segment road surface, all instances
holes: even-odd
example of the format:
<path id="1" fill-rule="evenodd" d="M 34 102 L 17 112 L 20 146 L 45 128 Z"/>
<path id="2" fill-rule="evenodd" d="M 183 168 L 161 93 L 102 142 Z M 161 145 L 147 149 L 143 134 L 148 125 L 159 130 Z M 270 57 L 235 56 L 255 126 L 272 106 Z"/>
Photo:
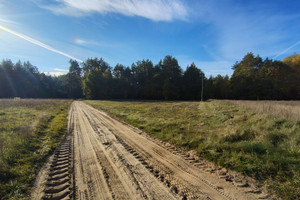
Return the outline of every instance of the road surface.
<path id="1" fill-rule="evenodd" d="M 40 177 L 40 182 L 32 194 L 32 199 L 94 199 L 98 200 L 121 199 L 156 199 L 160 200 L 167 199 L 240 199 L 271 199 L 268 195 L 240 175 L 232 174 L 225 169 L 216 167 L 190 153 L 184 152 L 164 142 L 151 138 L 141 131 L 115 118 L 80 101 L 73 101 L 69 112 L 68 133 L 64 141 L 51 159 Z"/>

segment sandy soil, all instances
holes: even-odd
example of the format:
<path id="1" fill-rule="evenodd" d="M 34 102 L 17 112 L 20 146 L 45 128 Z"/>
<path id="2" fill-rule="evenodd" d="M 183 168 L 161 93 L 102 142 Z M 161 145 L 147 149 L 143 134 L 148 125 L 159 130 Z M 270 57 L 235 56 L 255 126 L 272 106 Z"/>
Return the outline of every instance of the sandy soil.
<path id="1" fill-rule="evenodd" d="M 149 137 L 140 130 L 110 116 L 104 112 L 97 110 L 82 102 L 74 101 L 71 106 L 69 113 L 69 132 L 60 147 L 56 152 L 48 168 L 47 176 L 40 178 L 32 195 L 32 199 L 86 199 L 156 199 L 160 200 L 167 199 L 271 199 L 271 196 L 267 195 L 262 188 L 258 188 L 254 182 L 242 176 L 217 167 L 205 161 L 200 159 L 191 152 L 184 152 L 171 145 Z"/>

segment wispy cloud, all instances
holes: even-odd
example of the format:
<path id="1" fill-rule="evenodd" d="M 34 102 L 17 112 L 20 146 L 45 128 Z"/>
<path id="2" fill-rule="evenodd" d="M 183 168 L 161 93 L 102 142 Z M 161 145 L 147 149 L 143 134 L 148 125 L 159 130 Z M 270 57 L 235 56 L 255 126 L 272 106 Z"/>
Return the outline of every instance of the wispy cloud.
<path id="1" fill-rule="evenodd" d="M 68 73 L 69 70 L 58 68 L 52 68 L 53 71 L 48 72 L 44 72 L 46 75 L 55 76 L 57 77 L 58 76 L 64 75 Z"/>
<path id="2" fill-rule="evenodd" d="M 117 13 L 128 16 L 138 16 L 146 18 L 155 21 L 171 21 L 175 19 L 186 20 L 188 14 L 187 7 L 179 0 L 109 0 L 111 1 L 105 0 L 58 0 L 55 4 L 47 5 L 42 5 L 40 6 L 50 10 L 55 13 L 75 16 L 79 16 L 94 13 L 99 13 L 103 14 L 112 13 Z"/>
<path id="3" fill-rule="evenodd" d="M 73 41 L 75 44 L 80 45 L 87 45 L 85 44 L 91 43 L 84 40 L 77 38 L 76 37 Z"/>
<path id="4" fill-rule="evenodd" d="M 69 70 L 57 68 L 53 68 L 53 70 L 60 72 L 68 72 Z"/>
<path id="5" fill-rule="evenodd" d="M 73 44 L 83 47 L 86 49 L 93 49 L 90 47 L 97 47 L 104 48 L 107 50 L 111 50 L 115 51 L 115 49 L 128 49 L 129 47 L 130 46 L 125 43 L 124 43 L 116 41 L 100 41 L 86 39 L 80 38 L 74 38 L 72 41 Z M 97 54 L 100 52 L 93 52 Z"/>
<path id="6" fill-rule="evenodd" d="M 45 74 L 49 76 L 53 76 L 57 77 L 65 74 L 66 73 L 60 72 L 44 72 Z"/>
<path id="7" fill-rule="evenodd" d="M 14 31 L 9 29 L 5 27 L 0 25 L 0 29 L 5 31 L 16 36 L 25 40 L 36 45 L 46 49 L 48 50 L 64 56 L 71 59 L 76 60 L 79 62 L 83 62 L 83 61 L 68 54 L 59 50 L 55 49 L 54 48 L 39 41 L 30 37 Z"/>
<path id="8" fill-rule="evenodd" d="M 98 41 L 94 41 L 86 39 L 78 38 L 74 38 L 72 41 L 74 44 L 82 46 L 100 46 L 101 43 Z"/>

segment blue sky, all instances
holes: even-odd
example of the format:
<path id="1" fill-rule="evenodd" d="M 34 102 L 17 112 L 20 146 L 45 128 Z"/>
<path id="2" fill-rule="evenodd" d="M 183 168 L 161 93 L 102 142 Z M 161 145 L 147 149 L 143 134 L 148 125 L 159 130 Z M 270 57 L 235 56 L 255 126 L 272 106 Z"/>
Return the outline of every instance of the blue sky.
<path id="1" fill-rule="evenodd" d="M 167 55 L 171 55 L 178 59 L 180 66 L 184 69 L 193 62 L 205 72 L 206 76 L 232 74 L 231 67 L 236 61 L 240 61 L 247 52 L 252 52 L 261 56 L 279 60 L 300 50 L 300 0 L 294 0 L 172 0 L 20 0 L 0 0 L 0 59 L 10 59 L 15 62 L 19 60 L 28 61 L 39 68 L 40 72 L 64 73 L 68 70 L 70 58 L 82 61 L 94 57 L 101 57 L 113 67 L 118 63 L 129 66 L 138 60 L 151 59 L 155 65 Z"/>

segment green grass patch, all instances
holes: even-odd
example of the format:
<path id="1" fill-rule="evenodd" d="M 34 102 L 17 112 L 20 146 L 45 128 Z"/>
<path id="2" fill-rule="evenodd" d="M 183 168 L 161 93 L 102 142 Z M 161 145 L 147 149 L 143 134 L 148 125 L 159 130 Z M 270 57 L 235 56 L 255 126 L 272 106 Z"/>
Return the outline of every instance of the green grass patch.
<path id="1" fill-rule="evenodd" d="M 264 114 L 234 105 L 221 102 L 164 102 L 154 101 L 150 102 L 128 101 L 84 101 L 96 108 L 101 109 L 124 120 L 128 123 L 141 129 L 153 136 L 188 150 L 192 149 L 197 150 L 199 156 L 203 157 L 220 165 L 242 173 L 255 178 L 263 183 L 268 185 L 276 194 L 284 199 L 300 199 L 300 122 L 296 120 L 289 120 L 273 116 Z"/>
<path id="2" fill-rule="evenodd" d="M 70 100 L 34 100 L 24 99 L 20 100 L 0 100 L 0 185 L 0 195 L 1 199 L 29 199 L 30 190 L 36 175 L 49 156 L 51 155 L 65 133 L 67 128 L 67 116 L 68 108 L 71 102 Z"/>

